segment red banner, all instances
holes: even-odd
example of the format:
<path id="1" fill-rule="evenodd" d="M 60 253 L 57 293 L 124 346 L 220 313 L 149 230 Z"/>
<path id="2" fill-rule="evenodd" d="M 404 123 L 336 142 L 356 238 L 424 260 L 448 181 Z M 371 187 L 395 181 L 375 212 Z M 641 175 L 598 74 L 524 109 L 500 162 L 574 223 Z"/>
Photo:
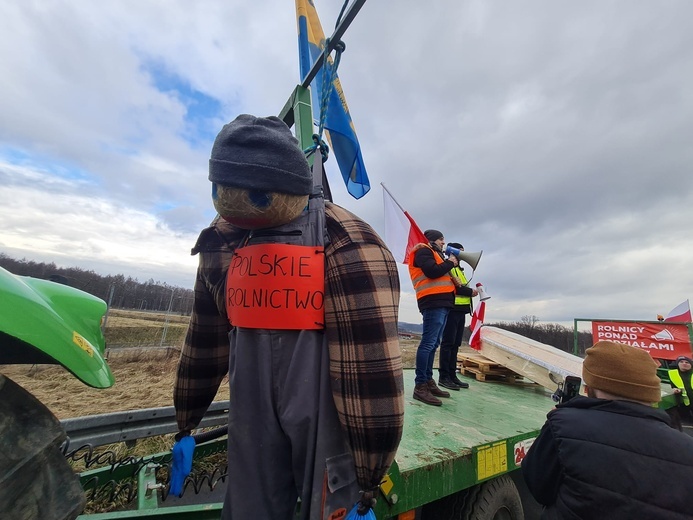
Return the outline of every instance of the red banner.
<path id="1" fill-rule="evenodd" d="M 612 322 L 592 321 L 593 342 L 604 340 L 618 342 L 641 348 L 649 352 L 652 357 L 657 359 L 674 360 L 679 356 L 691 357 L 692 351 L 688 327 L 682 324 L 637 322 Z"/>

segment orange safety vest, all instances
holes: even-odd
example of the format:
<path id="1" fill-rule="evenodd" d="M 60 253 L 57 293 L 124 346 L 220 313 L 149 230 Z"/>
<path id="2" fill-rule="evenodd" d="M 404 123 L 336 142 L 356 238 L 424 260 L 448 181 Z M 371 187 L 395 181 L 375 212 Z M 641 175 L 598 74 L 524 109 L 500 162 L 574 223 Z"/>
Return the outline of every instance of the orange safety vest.
<path id="1" fill-rule="evenodd" d="M 434 294 L 443 294 L 455 291 L 455 287 L 449 273 L 437 278 L 430 278 L 426 276 L 421 268 L 414 266 L 414 262 L 415 252 L 419 249 L 426 247 L 430 249 L 433 253 L 434 259 L 438 265 L 444 262 L 443 258 L 431 247 L 427 244 L 422 244 L 415 245 L 412 249 L 409 256 L 409 271 L 416 294 L 417 300 L 426 296 Z"/>

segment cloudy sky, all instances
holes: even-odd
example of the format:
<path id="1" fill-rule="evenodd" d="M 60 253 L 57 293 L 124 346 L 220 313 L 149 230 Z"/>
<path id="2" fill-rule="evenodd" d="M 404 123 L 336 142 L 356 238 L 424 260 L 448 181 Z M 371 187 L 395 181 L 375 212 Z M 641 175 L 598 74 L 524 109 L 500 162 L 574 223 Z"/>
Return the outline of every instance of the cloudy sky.
<path id="1" fill-rule="evenodd" d="M 532 314 L 542 322 L 572 323 L 573 318 L 653 319 L 693 295 L 693 278 L 689 272 L 693 247 L 693 5 L 687 0 L 496 1 L 458 0 L 367 2 L 344 37 L 346 48 L 338 71 L 361 143 L 373 190 L 358 201 L 347 194 L 333 161 L 327 164 L 335 201 L 358 214 L 384 235 L 382 181 L 422 228 L 436 228 L 471 251 L 484 250 L 473 280 L 483 282 L 490 296 L 486 320 L 515 321 Z M 257 0 L 253 2 L 160 0 L 4 0 L 0 7 L 0 253 L 40 261 L 192 287 L 197 258 L 188 255 L 198 233 L 214 216 L 207 173 L 209 150 L 219 128 L 240 113 L 277 114 L 299 80 L 295 9 L 291 0 Z M 421 322 L 407 273 L 402 269 L 401 321 Z M 343 0 L 315 0 L 326 33 L 331 34 Z"/>

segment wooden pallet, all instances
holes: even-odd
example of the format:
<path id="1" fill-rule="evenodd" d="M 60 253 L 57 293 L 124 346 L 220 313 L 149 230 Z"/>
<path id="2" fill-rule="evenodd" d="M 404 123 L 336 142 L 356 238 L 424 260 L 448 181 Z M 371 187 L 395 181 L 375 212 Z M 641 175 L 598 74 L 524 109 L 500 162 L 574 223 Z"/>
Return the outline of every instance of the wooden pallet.
<path id="1" fill-rule="evenodd" d="M 496 370 L 483 372 L 475 368 L 462 366 L 460 370 L 462 374 L 470 377 L 474 377 L 477 381 L 484 381 L 482 382 L 490 381 L 519 382 L 523 381 L 522 376 L 509 370 Z"/>
<path id="2" fill-rule="evenodd" d="M 523 380 L 521 375 L 508 368 L 496 363 L 480 354 L 472 353 L 458 353 L 458 365 L 461 373 L 474 378 L 479 381 L 503 381 L 514 382 Z"/>
<path id="3" fill-rule="evenodd" d="M 503 370 L 505 367 L 479 354 L 473 353 L 466 354 L 458 353 L 457 360 L 458 364 L 467 368 L 472 368 L 482 373 L 486 373 L 495 370 Z"/>

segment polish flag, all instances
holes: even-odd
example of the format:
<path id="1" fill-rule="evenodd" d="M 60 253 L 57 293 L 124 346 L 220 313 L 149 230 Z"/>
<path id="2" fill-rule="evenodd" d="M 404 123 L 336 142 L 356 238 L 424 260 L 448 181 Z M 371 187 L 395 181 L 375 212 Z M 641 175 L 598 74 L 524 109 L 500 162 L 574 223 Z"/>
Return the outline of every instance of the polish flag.
<path id="1" fill-rule="evenodd" d="M 417 244 L 422 243 L 428 243 L 427 239 L 412 217 L 401 207 L 381 182 L 383 189 L 385 224 L 385 241 L 397 262 L 407 264 L 410 250 Z"/>
<path id="2" fill-rule="evenodd" d="M 688 299 L 683 302 L 670 311 L 663 321 L 667 322 L 693 322 L 692 317 Z"/>
<path id="3" fill-rule="evenodd" d="M 474 309 L 469 327 L 471 331 L 469 342 L 470 347 L 477 350 L 481 350 L 481 342 L 480 331 L 484 321 L 486 301 L 479 301 Z"/>

